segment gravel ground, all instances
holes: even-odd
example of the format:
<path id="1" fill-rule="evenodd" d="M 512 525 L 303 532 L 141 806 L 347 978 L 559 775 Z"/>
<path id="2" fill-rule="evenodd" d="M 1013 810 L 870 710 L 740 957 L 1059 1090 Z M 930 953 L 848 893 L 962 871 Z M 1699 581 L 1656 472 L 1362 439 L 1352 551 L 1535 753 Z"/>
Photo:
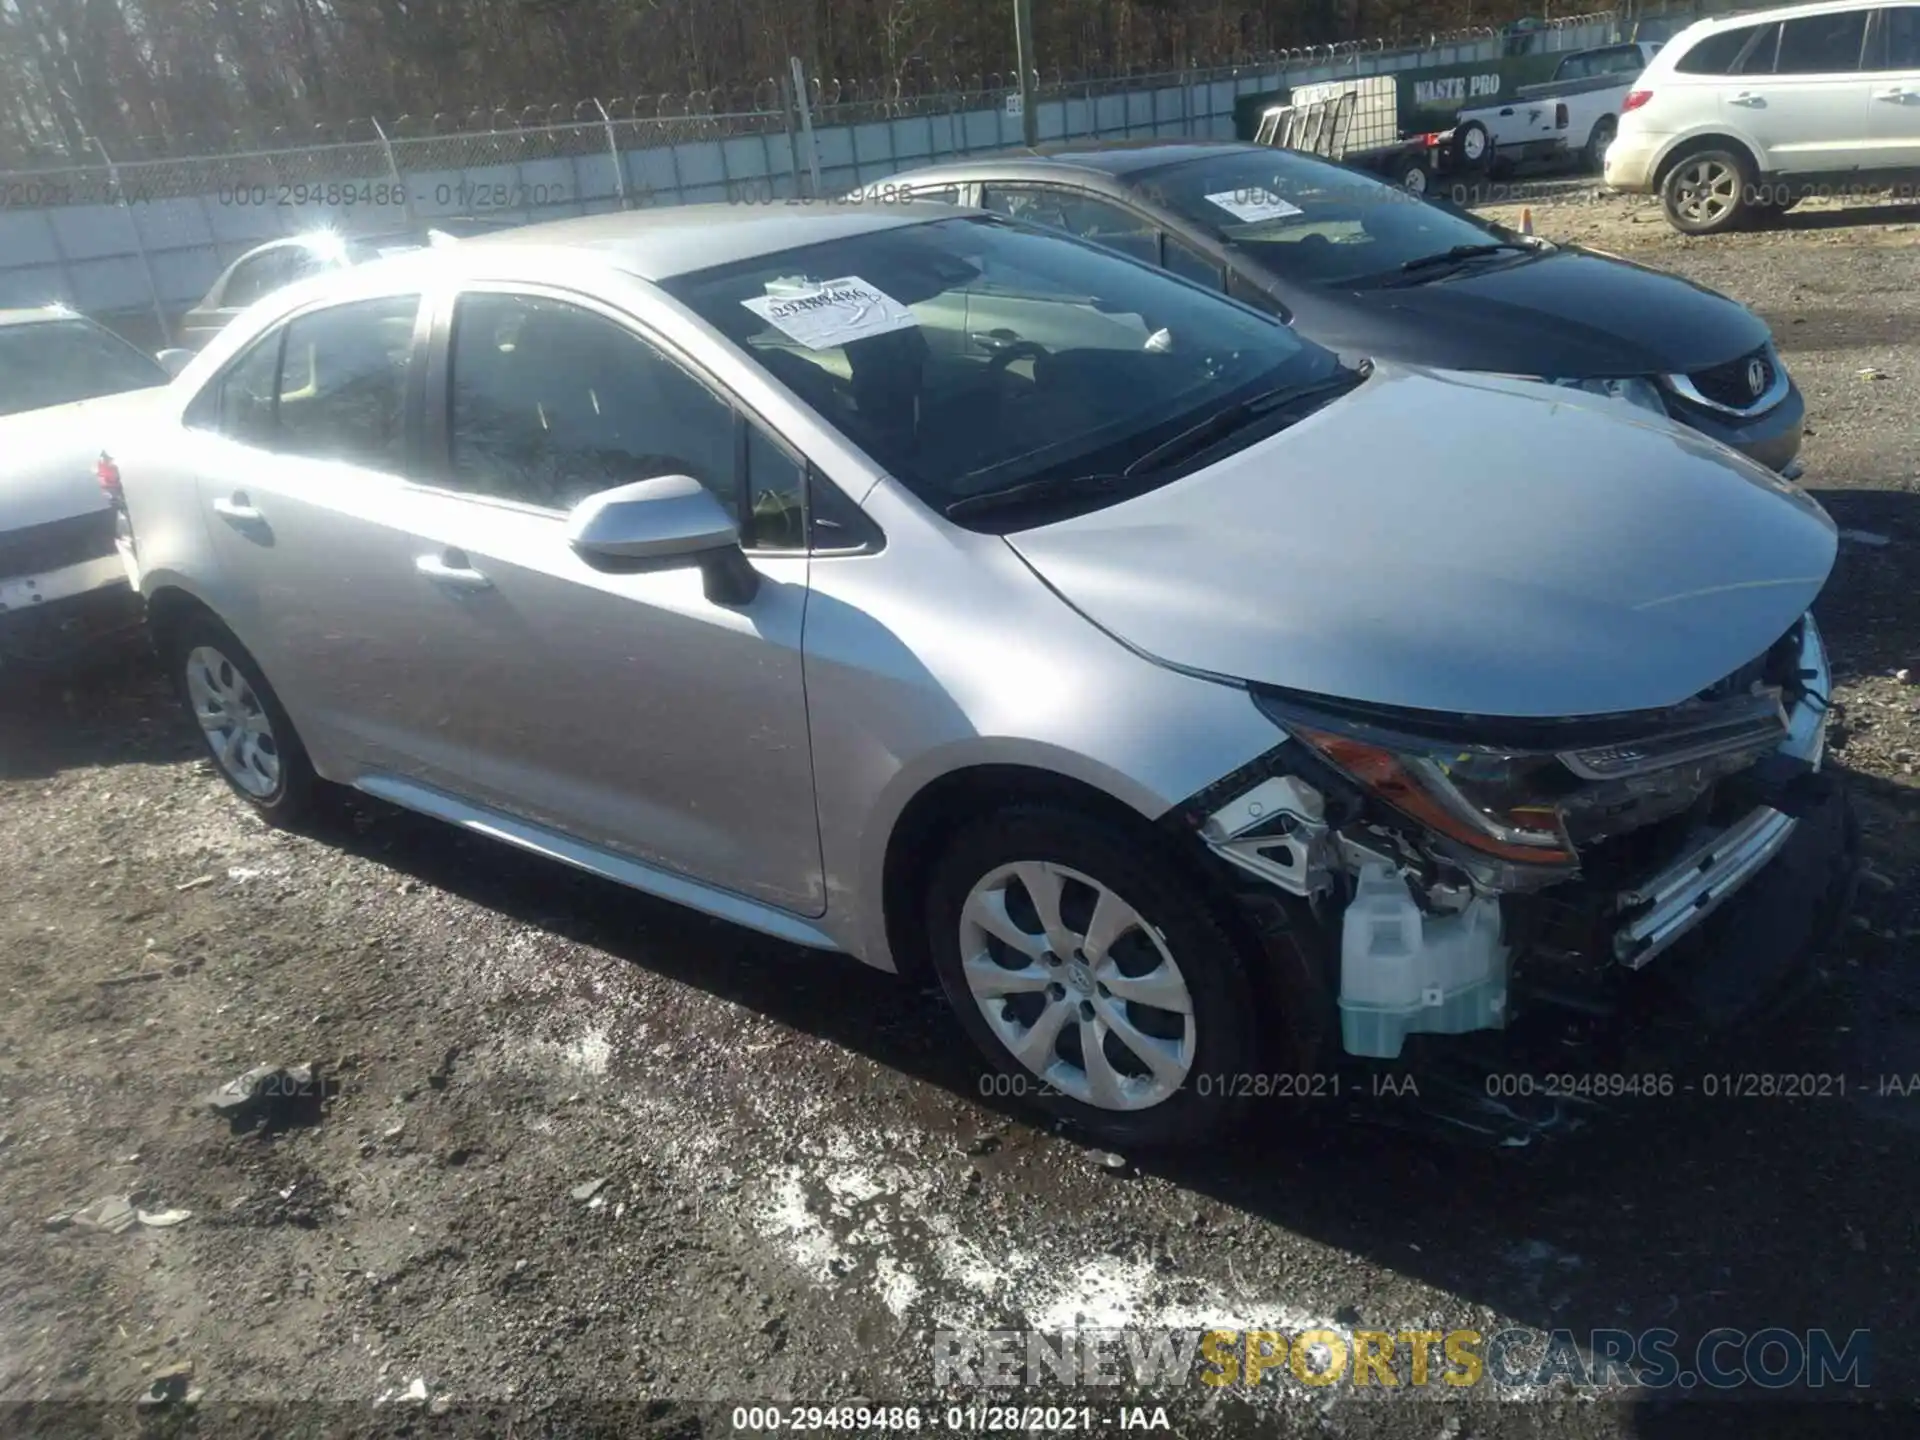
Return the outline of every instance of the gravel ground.
<path id="1" fill-rule="evenodd" d="M 1560 185 L 1527 197 L 1535 229 L 1673 269 L 1754 305 L 1774 326 L 1811 409 L 1807 482 L 1843 526 L 1886 542 L 1850 541 L 1821 610 L 1840 676 L 1836 756 L 1854 775 L 1873 873 L 1813 992 L 1725 1067 L 1846 1077 L 1818 1099 L 1651 1098 L 1527 1156 L 1459 1150 L 1357 1123 L 1334 1107 L 1275 1108 L 1215 1152 L 1112 1162 L 981 1094 L 981 1073 L 936 1002 L 883 974 L 802 953 L 372 803 L 352 802 L 306 836 L 268 830 L 227 795 L 143 658 L 64 680 L 0 683 L 0 1178 L 0 1431 L 330 1433 L 733 1433 L 726 1400 L 940 1403 L 986 1393 L 934 1383 L 931 1331 L 997 1325 L 1479 1330 L 1671 1327 L 1690 1342 L 1717 1326 L 1873 1332 L 1868 1402 L 1809 1415 L 1781 1404 L 1697 1406 L 1521 1387 L 1506 1404 L 1435 1386 L 1410 1405 L 1381 1390 L 1176 1386 L 1141 1396 L 1180 1434 L 1681 1436 L 1899 1430 L 1920 1383 L 1912 1335 L 1920 1105 L 1879 1082 L 1920 1072 L 1920 991 L 1907 956 L 1920 897 L 1920 608 L 1909 577 L 1920 547 L 1920 250 L 1911 212 L 1812 210 L 1765 234 L 1682 241 L 1647 206 Z M 213 1087 L 260 1063 L 317 1067 L 263 1129 L 228 1123 L 203 1102 Z M 108 1234 L 70 1212 L 112 1196 L 160 1222 Z M 1115 1391 L 1049 1396 L 1098 1406 L 1086 1430 L 1112 1429 Z M 155 1384 L 181 1401 L 139 1413 L 132 1402 Z"/>

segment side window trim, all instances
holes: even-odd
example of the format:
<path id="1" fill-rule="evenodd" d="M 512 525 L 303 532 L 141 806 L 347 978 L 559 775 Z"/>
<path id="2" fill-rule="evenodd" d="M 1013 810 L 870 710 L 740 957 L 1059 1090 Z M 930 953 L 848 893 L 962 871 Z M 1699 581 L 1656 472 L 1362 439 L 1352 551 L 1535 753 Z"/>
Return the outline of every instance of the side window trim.
<path id="1" fill-rule="evenodd" d="M 183 417 L 205 406 L 211 410 L 211 424 L 189 424 L 188 428 L 210 432 L 224 439 L 233 440 L 227 429 L 228 419 L 225 402 L 228 384 L 234 373 L 251 360 L 265 346 L 272 344 L 275 354 L 270 389 L 271 411 L 270 431 L 277 431 L 279 380 L 284 357 L 285 334 L 290 317 L 277 322 L 267 333 L 257 336 L 233 356 L 205 382 L 183 410 Z"/>
<path id="2" fill-rule="evenodd" d="M 730 407 L 734 418 L 735 491 L 741 516 L 750 516 L 750 478 L 745 458 L 749 428 L 755 428 L 802 470 L 808 534 L 812 524 L 812 490 L 818 471 L 814 463 L 777 428 L 705 367 L 634 314 L 586 293 L 542 282 L 503 280 L 474 280 L 440 287 L 423 310 L 430 339 L 428 363 L 421 368 L 422 462 L 408 482 L 416 488 L 463 501 L 506 506 L 546 517 L 564 516 L 566 511 L 462 490 L 452 483 L 450 421 L 452 402 L 452 349 L 459 299 L 472 293 L 501 294 L 570 305 L 615 324 L 688 373 Z M 811 553 L 807 551 L 769 548 L 759 552 L 771 557 Z"/>
<path id="3" fill-rule="evenodd" d="M 679 367 L 735 411 L 756 419 L 771 436 L 779 433 L 706 368 L 635 315 L 590 294 L 543 282 L 508 280 L 471 280 L 445 286 L 435 298 L 428 363 L 422 368 L 425 450 L 420 471 L 414 482 L 418 487 L 448 493 L 464 499 L 510 504 L 542 514 L 561 514 L 566 512 L 473 494 L 453 485 L 450 422 L 452 402 L 452 362 L 454 335 L 460 298 L 474 294 L 494 294 L 566 304 L 614 324 Z M 795 448 L 780 437 L 789 452 Z"/>
<path id="4" fill-rule="evenodd" d="M 1773 73 L 1777 62 L 1781 31 L 1780 23 L 1775 21 L 1756 26 L 1753 34 L 1734 58 L 1727 73 L 1731 76 L 1750 74 L 1769 75 Z M 1749 71 L 1746 66 L 1764 49 L 1768 52 L 1765 69 Z"/>
<path id="5" fill-rule="evenodd" d="M 431 323 L 432 292 L 403 287 L 388 291 L 314 300 L 279 317 L 269 330 L 260 335 L 227 360 L 186 406 L 183 414 L 196 408 L 210 395 L 214 398 L 213 431 L 228 440 L 225 389 L 230 376 L 263 346 L 271 344 L 275 350 L 271 390 L 271 418 L 268 432 L 276 438 L 279 432 L 279 404 L 284 372 L 286 338 L 294 322 L 323 311 L 376 300 L 402 297 L 412 292 L 417 298 L 406 392 L 403 397 L 402 476 L 411 475 L 421 467 L 418 421 L 425 381 L 421 359 L 427 354 Z M 280 454 L 270 447 L 249 446 Z"/>
<path id="6" fill-rule="evenodd" d="M 1014 181 L 1006 182 L 983 182 L 976 203 L 978 207 L 990 210 L 993 195 L 1018 193 L 1052 195 L 1103 206 L 1132 220 L 1145 232 L 1151 233 L 1154 259 L 1150 262 L 1164 268 L 1164 229 L 1161 221 L 1125 200 L 1096 190 L 1049 180 Z M 1104 241 L 1066 231 L 1087 243 L 1101 245 Z M 1001 211 L 991 211 L 1007 219 L 1018 219 Z"/>

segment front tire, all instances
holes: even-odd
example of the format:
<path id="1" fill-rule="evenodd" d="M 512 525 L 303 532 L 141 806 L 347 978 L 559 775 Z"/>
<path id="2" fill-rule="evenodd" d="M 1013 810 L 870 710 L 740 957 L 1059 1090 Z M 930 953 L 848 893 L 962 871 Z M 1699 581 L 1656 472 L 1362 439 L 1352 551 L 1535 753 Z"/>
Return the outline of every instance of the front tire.
<path id="1" fill-rule="evenodd" d="M 192 615 L 170 628 L 163 647 L 166 663 L 181 696 L 206 741 L 217 772 L 253 810 L 276 825 L 293 825 L 312 813 L 316 774 L 292 723 L 255 661 L 230 630 L 209 615 Z"/>
<path id="2" fill-rule="evenodd" d="M 1673 229 L 1688 235 L 1720 234 L 1740 227 L 1748 217 L 1753 175 L 1745 157 L 1729 150 L 1710 149 L 1692 153 L 1675 162 L 1661 183 L 1661 196 L 1664 213 Z"/>
<path id="3" fill-rule="evenodd" d="M 1216 1132 L 1233 1116 L 1257 1052 L 1256 1003 L 1247 957 L 1199 883 L 1158 845 L 1081 812 L 1047 803 L 1000 810 L 961 831 L 935 869 L 928 897 L 929 940 L 936 973 L 962 1027 L 1005 1082 L 998 1092 L 1022 1097 L 1107 1143 L 1130 1146 L 1194 1142 Z"/>

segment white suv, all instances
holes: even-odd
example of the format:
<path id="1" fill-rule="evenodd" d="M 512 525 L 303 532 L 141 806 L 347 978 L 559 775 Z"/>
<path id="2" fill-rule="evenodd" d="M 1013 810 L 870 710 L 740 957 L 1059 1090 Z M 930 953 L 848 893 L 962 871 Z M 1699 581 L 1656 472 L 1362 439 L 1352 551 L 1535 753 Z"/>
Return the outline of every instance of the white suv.
<path id="1" fill-rule="evenodd" d="M 1694 23 L 1660 50 L 1625 100 L 1617 136 L 1605 157 L 1605 183 L 1618 190 L 1659 193 L 1670 224 L 1688 234 L 1713 233 L 1783 212 L 1810 194 L 1885 188 L 1920 181 L 1920 3 L 1862 2 L 1794 6 Z"/>

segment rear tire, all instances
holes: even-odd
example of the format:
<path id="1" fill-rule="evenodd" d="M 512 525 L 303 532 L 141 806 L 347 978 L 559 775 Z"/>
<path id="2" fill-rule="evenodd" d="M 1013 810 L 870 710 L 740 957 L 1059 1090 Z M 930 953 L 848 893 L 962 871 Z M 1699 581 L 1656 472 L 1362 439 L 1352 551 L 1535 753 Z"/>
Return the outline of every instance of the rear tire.
<path id="1" fill-rule="evenodd" d="M 1389 174 L 1393 183 L 1414 195 L 1423 198 L 1428 194 L 1432 179 L 1431 165 L 1423 154 L 1411 154 L 1400 158 L 1394 162 Z"/>
<path id="2" fill-rule="evenodd" d="M 228 628 L 208 614 L 192 614 L 167 628 L 162 647 L 163 658 L 182 699 L 207 743 L 214 767 L 233 791 L 257 813 L 276 825 L 292 826 L 312 814 L 317 777 L 292 722 L 254 660 Z"/>
<path id="3" fill-rule="evenodd" d="M 1595 173 L 1604 173 L 1604 161 L 1607 150 L 1617 136 L 1617 119 L 1609 114 L 1597 119 L 1584 148 L 1583 157 L 1585 170 Z"/>
<path id="4" fill-rule="evenodd" d="M 1673 164 L 1662 181 L 1660 191 L 1663 209 L 1671 226 L 1682 234 L 1703 235 L 1723 233 L 1736 229 L 1750 218 L 1753 175 L 1745 156 L 1726 149 L 1707 149 L 1688 154 Z"/>
<path id="5" fill-rule="evenodd" d="M 1493 149 L 1487 129 L 1480 121 L 1470 121 L 1455 130 L 1453 141 L 1454 161 L 1460 169 L 1474 173 L 1484 170 L 1490 163 Z"/>
<path id="6" fill-rule="evenodd" d="M 1203 886 L 1158 845 L 1088 814 L 1055 804 L 1031 803 L 1005 808 L 962 829 L 935 868 L 927 897 L 928 937 L 935 971 L 961 1026 L 997 1073 L 991 1092 L 1019 1097 L 1112 1145 L 1140 1147 L 1197 1142 L 1217 1132 L 1240 1111 L 1258 1050 L 1257 1007 L 1249 958 Z"/>

